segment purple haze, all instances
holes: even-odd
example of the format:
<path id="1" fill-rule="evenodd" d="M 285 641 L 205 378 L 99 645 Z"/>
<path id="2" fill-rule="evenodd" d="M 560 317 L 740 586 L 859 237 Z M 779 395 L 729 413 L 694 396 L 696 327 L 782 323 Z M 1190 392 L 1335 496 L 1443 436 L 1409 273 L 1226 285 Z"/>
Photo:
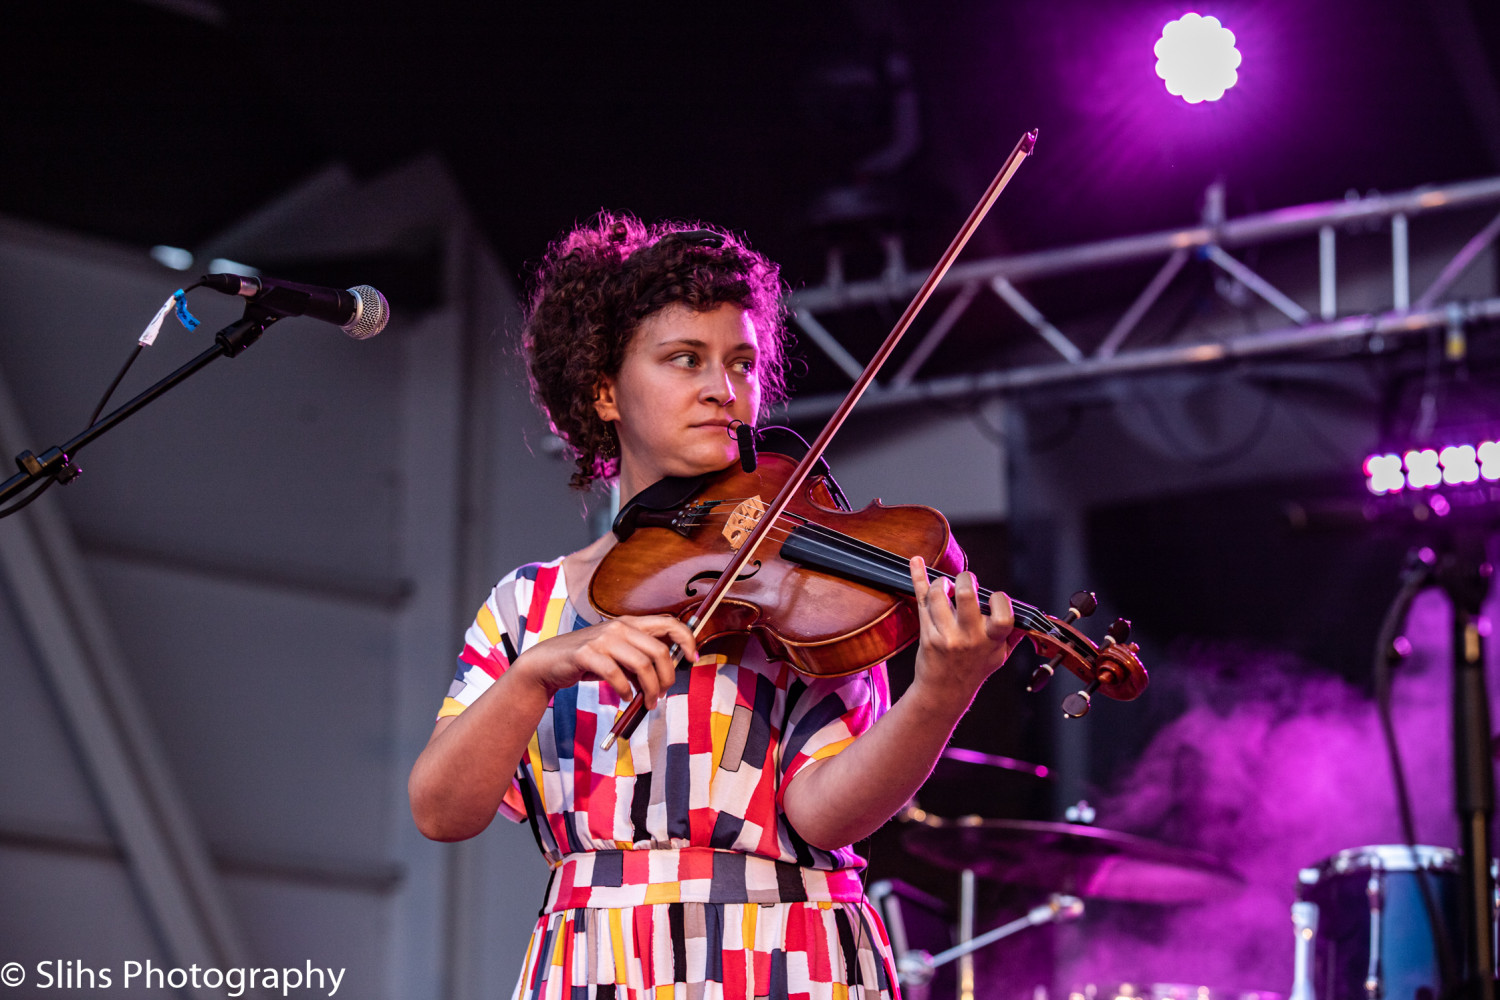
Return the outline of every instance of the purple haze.
<path id="1" fill-rule="evenodd" d="M 1234 990 L 1288 991 L 1292 978 L 1293 938 L 1289 916 L 1298 870 L 1348 848 L 1401 841 L 1387 757 L 1373 701 L 1349 685 L 1287 657 L 1217 648 L 1178 658 L 1180 675 L 1189 677 L 1190 710 L 1159 731 L 1133 770 L 1119 782 L 1099 810 L 1098 824 L 1212 852 L 1232 864 L 1246 879 L 1244 890 L 1225 898 L 1168 912 L 1099 907 L 1059 944 L 1073 955 L 1063 979 L 1072 983 L 1160 982 L 1193 983 Z M 1445 596 L 1429 590 L 1414 605 L 1406 631 L 1414 650 L 1398 672 L 1394 691 L 1395 719 L 1421 843 L 1443 846 L 1458 844 L 1451 785 L 1449 608 Z M 1493 712 L 1499 683 L 1493 637 L 1486 652 Z M 1493 593 L 1485 609 L 1491 622 L 1500 612 L 1500 597 Z"/>

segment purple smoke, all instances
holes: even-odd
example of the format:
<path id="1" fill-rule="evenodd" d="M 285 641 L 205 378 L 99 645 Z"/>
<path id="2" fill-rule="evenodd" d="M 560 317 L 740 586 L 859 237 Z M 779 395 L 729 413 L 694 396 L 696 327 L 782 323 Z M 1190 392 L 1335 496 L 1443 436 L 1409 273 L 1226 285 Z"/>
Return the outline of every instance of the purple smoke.
<path id="1" fill-rule="evenodd" d="M 1373 701 L 1350 684 L 1285 656 L 1214 647 L 1174 658 L 1191 708 L 1158 732 L 1137 764 L 1119 781 L 1099 810 L 1098 824 L 1208 851 L 1230 862 L 1245 878 L 1244 890 L 1221 899 L 1166 911 L 1137 906 L 1091 906 L 1090 916 L 1059 940 L 1065 982 L 1109 984 L 1123 982 L 1193 983 L 1234 990 L 1288 991 L 1292 980 L 1293 940 L 1289 914 L 1299 871 L 1347 848 L 1402 841 L 1387 757 Z M 1443 594 L 1429 590 L 1413 606 L 1406 631 L 1413 652 L 1398 670 L 1394 691 L 1396 725 L 1421 843 L 1457 847 L 1451 768 L 1449 606 Z M 1493 714 L 1499 685 L 1493 636 L 1486 651 Z M 1492 593 L 1485 610 L 1491 622 L 1500 614 L 1500 594 Z"/>

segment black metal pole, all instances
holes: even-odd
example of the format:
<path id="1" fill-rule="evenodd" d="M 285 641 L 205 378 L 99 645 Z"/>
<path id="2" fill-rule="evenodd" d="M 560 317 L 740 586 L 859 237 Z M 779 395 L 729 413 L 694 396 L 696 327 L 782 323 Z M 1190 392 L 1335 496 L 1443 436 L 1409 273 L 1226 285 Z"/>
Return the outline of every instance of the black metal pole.
<path id="1" fill-rule="evenodd" d="M 39 455 L 25 450 L 15 459 L 21 471 L 0 485 L 0 504 L 4 503 L 35 484 L 63 472 L 79 450 L 221 356 L 234 357 L 252 344 L 277 317 L 247 310 L 246 316 L 219 331 L 215 336 L 214 345 L 112 412 L 108 414 L 62 445 L 49 448 Z"/>
<path id="2" fill-rule="evenodd" d="M 1439 566 L 1437 578 L 1452 602 L 1453 633 L 1453 720 L 1455 799 L 1462 848 L 1461 935 L 1464 959 L 1462 996 L 1475 1000 L 1495 1000 L 1495 956 L 1492 949 L 1491 825 L 1495 807 L 1495 794 L 1490 722 L 1480 612 L 1489 587 L 1492 568 L 1485 558 L 1482 534 L 1460 541 Z"/>

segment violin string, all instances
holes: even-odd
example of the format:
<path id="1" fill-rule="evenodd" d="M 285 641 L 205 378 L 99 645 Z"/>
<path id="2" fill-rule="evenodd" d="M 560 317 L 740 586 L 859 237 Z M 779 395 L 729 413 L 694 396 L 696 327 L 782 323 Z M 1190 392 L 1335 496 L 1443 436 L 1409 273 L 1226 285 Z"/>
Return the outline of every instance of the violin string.
<path id="1" fill-rule="evenodd" d="M 827 541 L 840 543 L 849 548 L 856 549 L 884 563 L 888 569 L 907 568 L 908 560 L 897 553 L 879 547 L 862 539 L 811 521 L 804 516 L 792 513 L 783 513 L 782 519 L 793 520 L 809 534 Z M 940 578 L 956 584 L 957 578 L 953 574 L 928 566 L 929 579 Z M 778 523 L 769 530 L 785 541 L 795 529 L 782 528 Z M 708 515 L 688 522 L 691 526 L 717 520 L 720 515 Z M 993 596 L 993 591 L 983 587 L 977 587 L 978 596 L 987 601 Z M 1013 601 L 1013 604 L 1027 610 L 1035 610 L 1028 605 Z M 723 516 L 727 524 L 728 515 Z"/>
<path id="2" fill-rule="evenodd" d="M 890 570 L 907 567 L 907 560 L 897 554 L 855 537 L 809 520 L 804 516 L 784 511 L 777 523 L 768 532 L 784 540 L 799 526 L 809 534 L 826 541 L 839 543 L 859 551 L 884 564 Z M 1038 632 L 1057 638 L 1066 637 L 1052 620 L 1037 608 L 1011 598 L 1013 619 L 1027 631 Z M 727 524 L 730 514 L 709 513 L 695 514 L 684 520 L 689 527 L 723 520 Z M 956 584 L 957 576 L 928 566 L 929 578 L 940 578 Z M 733 502 L 737 508 L 742 502 L 725 498 L 699 505 L 700 509 L 709 510 Z M 987 606 L 994 594 L 993 590 L 977 586 L 977 595 Z M 796 527 L 782 528 L 781 520 L 797 521 Z"/>

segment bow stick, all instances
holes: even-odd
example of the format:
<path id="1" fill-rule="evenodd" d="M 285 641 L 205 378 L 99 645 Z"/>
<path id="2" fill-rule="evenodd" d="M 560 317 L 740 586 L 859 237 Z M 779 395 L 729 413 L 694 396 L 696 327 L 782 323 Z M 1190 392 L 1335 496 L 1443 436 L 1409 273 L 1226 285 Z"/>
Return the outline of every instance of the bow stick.
<path id="1" fill-rule="evenodd" d="M 687 622 L 695 637 L 717 608 L 740 570 L 754 557 L 760 543 L 821 458 L 827 446 L 890 355 L 1021 164 L 1033 151 L 1038 132 L 1034 129 L 1022 136 L 932 271 L 928 275 L 882 345 L 801 460 L 776 498 L 768 505 L 751 532 Z M 610 749 L 619 738 L 629 739 L 644 714 L 644 697 L 638 692 L 617 719 L 601 743 L 601 749 Z M 668 652 L 680 667 L 683 651 L 675 643 Z"/>

